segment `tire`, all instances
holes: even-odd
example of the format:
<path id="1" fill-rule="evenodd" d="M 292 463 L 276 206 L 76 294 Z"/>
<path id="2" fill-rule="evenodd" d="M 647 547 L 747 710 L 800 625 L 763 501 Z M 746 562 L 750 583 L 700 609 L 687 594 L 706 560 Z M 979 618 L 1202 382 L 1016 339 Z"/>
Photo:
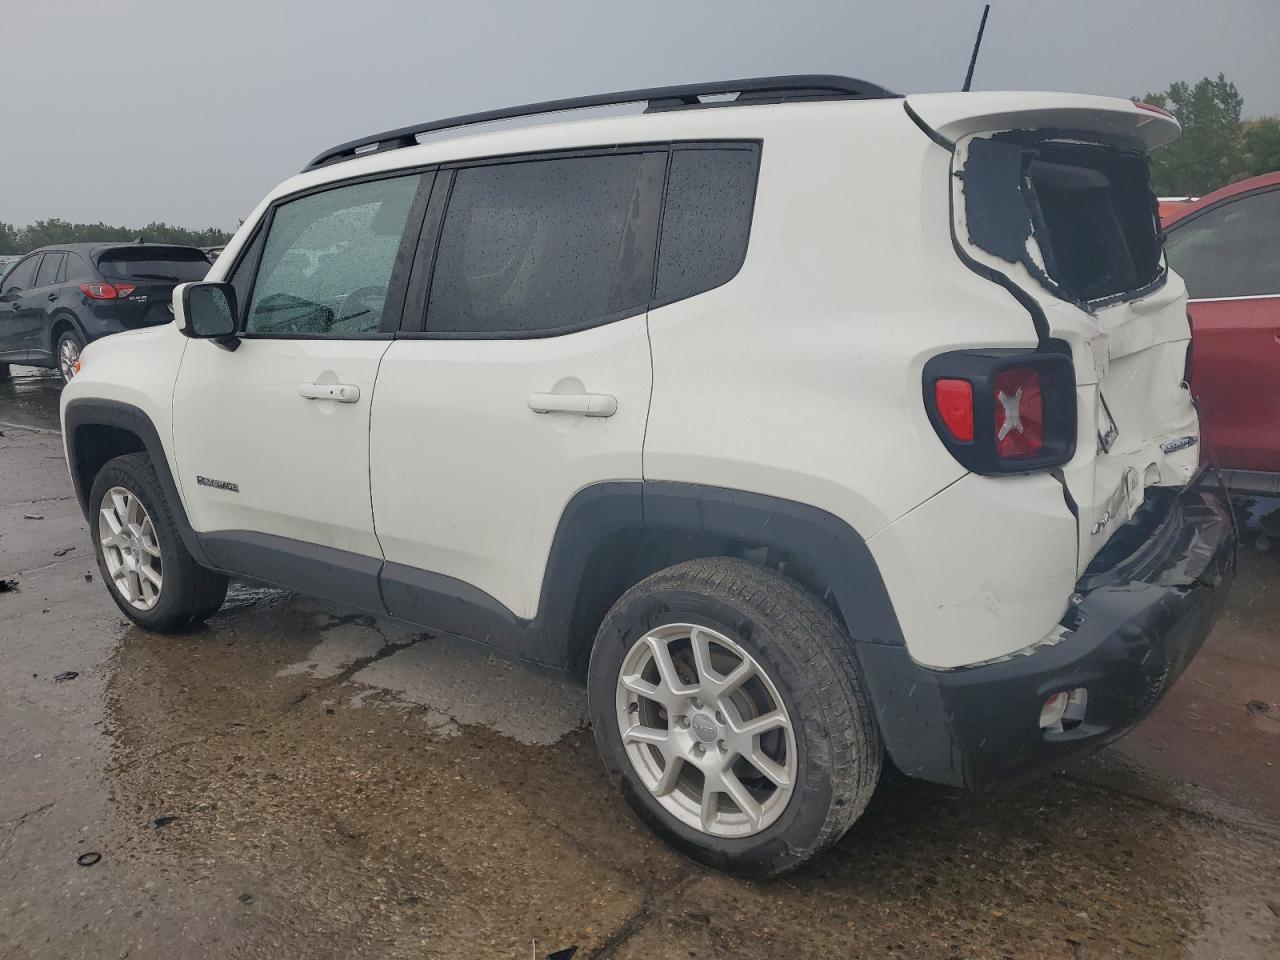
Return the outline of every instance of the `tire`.
<path id="1" fill-rule="evenodd" d="M 0 363 L 0 381 L 6 381 L 10 379 L 10 367 L 8 363 Z"/>
<path id="2" fill-rule="evenodd" d="M 863 812 L 875 788 L 883 761 L 883 745 L 843 631 L 830 611 L 796 583 L 771 570 L 739 559 L 715 558 L 685 562 L 652 575 L 626 592 L 605 616 L 591 654 L 588 681 L 592 727 L 605 767 L 636 815 L 679 851 L 698 863 L 743 876 L 771 877 L 794 869 L 835 843 Z M 696 682 L 711 693 L 686 700 L 664 684 L 657 652 L 664 645 L 682 687 Z M 787 725 L 752 739 L 740 731 L 754 712 L 763 726 L 784 714 Z M 750 677 L 725 697 L 713 686 L 742 669 Z M 704 799 L 712 777 L 721 787 L 709 808 Z M 742 749 L 765 755 L 760 766 L 746 759 Z M 666 712 L 646 692 L 667 698 Z M 660 799 L 668 775 L 677 785 Z M 666 755 L 681 755 L 674 774 Z M 702 667 L 693 651 L 704 648 Z"/>
<path id="3" fill-rule="evenodd" d="M 55 363 L 65 382 L 69 382 L 75 375 L 75 370 L 70 366 L 72 362 L 77 361 L 84 347 L 83 339 L 75 329 L 69 329 L 62 332 L 55 345 L 54 358 Z"/>
<path id="4" fill-rule="evenodd" d="M 100 573 L 113 599 L 124 614 L 141 627 L 157 633 L 176 632 L 201 623 L 219 609 L 226 595 L 228 578 L 198 565 L 186 547 L 148 455 L 137 453 L 110 459 L 95 477 L 90 494 L 90 530 Z M 127 545 L 104 547 L 103 535 L 113 538 L 112 521 L 102 516 L 109 497 L 116 527 L 121 524 L 121 503 L 129 504 L 128 515 L 143 532 L 139 537 L 125 537 Z M 159 576 L 159 583 L 142 584 L 146 577 L 140 572 L 131 578 L 127 569 L 137 570 L 141 562 Z M 137 602 L 125 594 L 126 588 L 140 592 Z M 136 513 L 131 497 L 136 499 L 142 511 Z M 131 569 L 126 562 L 126 554 L 134 562 Z"/>

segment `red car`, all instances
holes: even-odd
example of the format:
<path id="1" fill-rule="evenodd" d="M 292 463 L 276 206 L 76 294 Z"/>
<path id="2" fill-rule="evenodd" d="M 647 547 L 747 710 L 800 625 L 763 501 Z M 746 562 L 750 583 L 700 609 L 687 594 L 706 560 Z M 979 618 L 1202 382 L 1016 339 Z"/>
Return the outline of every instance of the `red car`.
<path id="1" fill-rule="evenodd" d="M 1280 493 L 1280 171 L 1229 185 L 1194 202 L 1182 205 L 1165 217 L 1167 262 L 1187 283 L 1193 335 L 1192 384 L 1199 401 L 1205 458 L 1232 472 L 1232 486 L 1250 491 Z"/>

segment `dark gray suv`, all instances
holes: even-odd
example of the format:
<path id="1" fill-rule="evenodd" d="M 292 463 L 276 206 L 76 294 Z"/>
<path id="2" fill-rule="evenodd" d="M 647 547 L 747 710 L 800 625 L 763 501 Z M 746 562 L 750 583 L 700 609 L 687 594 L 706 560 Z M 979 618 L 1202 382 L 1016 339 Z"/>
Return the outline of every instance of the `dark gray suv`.
<path id="1" fill-rule="evenodd" d="M 6 272 L 0 284 L 0 379 L 7 378 L 11 362 L 57 368 L 68 381 L 76 372 L 80 352 L 86 343 L 109 334 L 171 321 L 170 297 L 175 284 L 203 279 L 211 265 L 205 253 L 196 247 L 118 242 L 69 244 L 45 247 L 31 253 Z"/>

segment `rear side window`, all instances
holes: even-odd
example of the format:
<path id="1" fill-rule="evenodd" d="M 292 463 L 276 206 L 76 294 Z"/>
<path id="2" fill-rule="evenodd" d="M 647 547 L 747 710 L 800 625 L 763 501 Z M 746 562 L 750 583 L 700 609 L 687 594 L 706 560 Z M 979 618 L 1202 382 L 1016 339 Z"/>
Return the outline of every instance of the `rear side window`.
<path id="1" fill-rule="evenodd" d="M 51 286 L 56 282 L 56 278 L 65 261 L 65 253 L 47 253 L 44 257 L 37 274 L 35 283 L 36 287 Z"/>
<path id="2" fill-rule="evenodd" d="M 63 271 L 62 269 L 59 281 L 77 281 L 93 279 L 92 275 L 84 259 L 75 253 L 67 253 Z"/>
<path id="3" fill-rule="evenodd" d="M 1280 194 L 1280 189 L 1249 195 L 1225 203 L 1172 228 L 1165 245 L 1170 266 L 1184 278 L 1191 298 L 1196 299 L 1280 295 Z"/>
<path id="4" fill-rule="evenodd" d="M 653 258 L 666 152 L 576 157 L 486 165 L 457 171 L 440 238 L 425 324 L 428 332 L 459 336 L 494 337 L 545 336 L 580 329 L 645 309 L 651 296 Z"/>
<path id="5" fill-rule="evenodd" d="M 738 272 L 745 258 L 755 195 L 759 155 L 755 148 L 732 149 L 676 149 L 672 155 L 666 202 L 662 223 L 656 293 L 657 302 L 665 303 L 709 290 L 727 282 Z"/>
<path id="6" fill-rule="evenodd" d="M 180 248 L 168 249 L 127 248 L 107 252 L 98 258 L 98 267 L 103 276 L 110 279 L 167 281 L 177 283 L 204 280 L 210 265 L 201 250 Z"/>

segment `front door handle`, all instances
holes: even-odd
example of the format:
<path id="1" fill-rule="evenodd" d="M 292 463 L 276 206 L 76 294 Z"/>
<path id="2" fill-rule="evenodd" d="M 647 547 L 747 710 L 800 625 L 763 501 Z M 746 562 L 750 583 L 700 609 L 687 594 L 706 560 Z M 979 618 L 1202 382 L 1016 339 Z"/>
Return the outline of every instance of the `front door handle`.
<path id="1" fill-rule="evenodd" d="M 321 384 L 307 381 L 299 386 L 299 394 L 302 398 L 312 400 L 330 400 L 342 403 L 356 403 L 360 398 L 360 389 L 357 385 L 345 384 Z"/>
<path id="2" fill-rule="evenodd" d="M 615 396 L 600 394 L 561 394 L 535 393 L 528 398 L 528 406 L 533 412 L 543 414 L 553 412 L 567 412 L 589 417 L 611 417 L 616 413 L 618 405 Z"/>
<path id="3" fill-rule="evenodd" d="M 50 293 L 47 298 L 49 301 L 53 301 L 59 298 L 59 293 Z"/>

